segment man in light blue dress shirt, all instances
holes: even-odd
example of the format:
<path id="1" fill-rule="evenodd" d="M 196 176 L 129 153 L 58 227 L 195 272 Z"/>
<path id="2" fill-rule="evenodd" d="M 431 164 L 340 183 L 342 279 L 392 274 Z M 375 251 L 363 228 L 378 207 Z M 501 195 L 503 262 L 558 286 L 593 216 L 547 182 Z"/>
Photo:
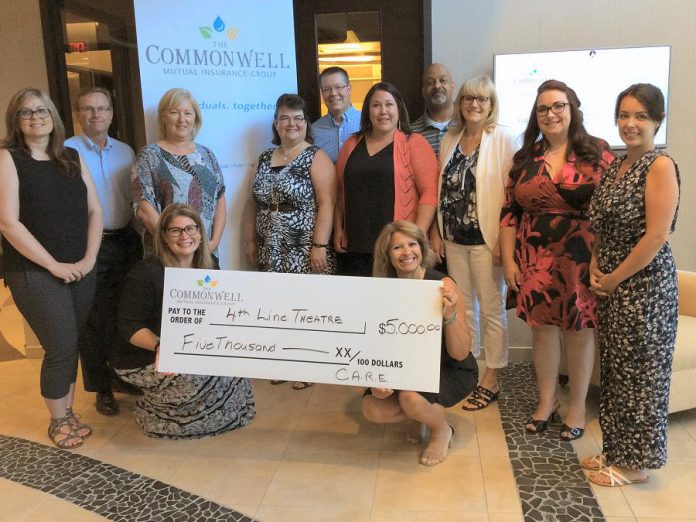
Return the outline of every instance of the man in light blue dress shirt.
<path id="1" fill-rule="evenodd" d="M 351 105 L 351 86 L 347 72 L 341 67 L 331 67 L 323 70 L 319 77 L 321 95 L 328 110 L 328 114 L 320 118 L 312 124 L 312 133 L 314 137 L 314 144 L 321 148 L 331 159 L 335 164 L 339 152 L 344 143 L 350 135 L 359 131 L 361 113 Z"/>
<path id="2" fill-rule="evenodd" d="M 96 410 L 103 415 L 115 415 L 120 411 L 112 393 L 112 374 L 108 367 L 108 358 L 116 337 L 115 322 L 119 289 L 128 271 L 142 257 L 142 249 L 138 234 L 130 227 L 133 216 L 130 178 L 135 156 L 130 146 L 107 135 L 113 116 L 113 107 L 109 91 L 99 87 L 92 87 L 81 92 L 77 101 L 77 117 L 84 134 L 67 139 L 65 145 L 77 150 L 86 163 L 92 176 L 103 211 L 104 223 L 103 237 L 97 259 L 97 288 L 95 298 L 86 329 L 80 340 L 80 355 L 85 391 L 96 392 Z"/>

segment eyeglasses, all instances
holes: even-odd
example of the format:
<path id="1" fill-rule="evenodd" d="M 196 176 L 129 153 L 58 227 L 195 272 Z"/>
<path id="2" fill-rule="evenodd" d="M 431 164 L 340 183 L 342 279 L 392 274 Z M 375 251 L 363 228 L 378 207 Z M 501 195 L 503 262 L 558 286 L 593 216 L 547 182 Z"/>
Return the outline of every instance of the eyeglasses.
<path id="1" fill-rule="evenodd" d="M 199 229 L 199 225 L 189 225 L 183 228 L 179 227 L 171 227 L 166 229 L 167 235 L 173 238 L 177 238 L 181 237 L 182 233 L 186 232 L 186 235 L 191 236 L 198 234 Z"/>
<path id="2" fill-rule="evenodd" d="M 35 115 L 40 118 L 44 119 L 50 116 L 50 112 L 48 108 L 44 107 L 39 107 L 35 110 L 33 110 L 28 108 L 24 108 L 18 111 L 17 114 L 18 118 L 23 120 L 27 120 L 31 119 Z"/>
<path id="3" fill-rule="evenodd" d="M 476 96 L 464 95 L 466 96 L 462 96 L 461 100 L 465 103 L 467 104 L 471 104 L 475 101 L 479 103 L 479 105 L 482 105 L 489 101 L 490 98 L 485 96 Z"/>
<path id="4" fill-rule="evenodd" d="M 334 92 L 339 92 L 346 88 L 349 85 L 346 84 L 342 85 L 338 85 L 322 87 L 321 90 L 322 94 L 326 95 L 327 96 L 333 93 Z"/>
<path id="5" fill-rule="evenodd" d="M 285 125 L 291 122 L 301 124 L 305 122 L 306 120 L 304 116 L 303 115 L 293 116 L 282 115 L 277 118 L 277 121 L 281 124 Z"/>
<path id="6" fill-rule="evenodd" d="M 89 113 L 103 114 L 111 112 L 113 110 L 111 107 L 101 106 L 97 107 L 85 106 L 87 107 L 82 107 L 78 108 L 78 112 Z"/>
<path id="7" fill-rule="evenodd" d="M 536 115 L 541 117 L 546 116 L 550 110 L 555 114 L 559 114 L 563 112 L 565 108 L 570 103 L 566 102 L 555 102 L 550 106 L 540 105 L 535 108 Z"/>

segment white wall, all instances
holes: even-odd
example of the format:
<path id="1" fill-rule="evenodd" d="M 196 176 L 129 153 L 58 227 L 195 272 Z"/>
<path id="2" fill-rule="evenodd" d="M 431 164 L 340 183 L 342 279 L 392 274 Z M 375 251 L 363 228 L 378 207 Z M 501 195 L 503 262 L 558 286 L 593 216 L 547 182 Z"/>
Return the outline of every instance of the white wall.
<path id="1" fill-rule="evenodd" d="M 672 46 L 669 102 L 668 152 L 680 166 L 682 185 L 679 219 L 676 231 L 670 240 L 679 269 L 696 271 L 696 178 L 692 173 L 696 164 L 696 98 L 693 94 L 696 86 L 696 1 L 689 0 L 534 0 L 432 0 L 433 61 L 448 64 L 457 83 L 477 74 L 493 74 L 493 54 L 504 53 L 597 47 L 614 47 L 667 44 Z M 529 330 L 517 318 L 511 320 L 510 346 L 531 345 Z"/>

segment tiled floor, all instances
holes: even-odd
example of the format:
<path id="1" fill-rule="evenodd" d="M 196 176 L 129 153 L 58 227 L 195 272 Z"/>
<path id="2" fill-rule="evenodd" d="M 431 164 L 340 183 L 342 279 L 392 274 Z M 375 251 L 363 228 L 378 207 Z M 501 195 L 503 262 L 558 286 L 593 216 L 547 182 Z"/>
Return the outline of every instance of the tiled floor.
<path id="1" fill-rule="evenodd" d="M 359 412 L 361 389 L 321 385 L 300 392 L 291 391 L 288 385 L 271 386 L 265 381 L 254 382 L 258 415 L 249 427 L 213 438 L 189 441 L 166 441 L 150 439 L 140 433 L 129 411 L 134 398 L 117 395 L 123 411 L 111 419 L 95 413 L 92 394 L 78 393 L 75 407 L 96 432 L 77 453 L 150 477 L 201 496 L 262 521 L 437 522 L 461 521 L 518 522 L 524 519 L 497 405 L 473 414 L 454 408 L 447 413 L 458 434 L 449 458 L 441 465 L 430 469 L 417 464 L 418 447 L 405 443 L 403 426 L 378 427 L 364 422 Z M 669 433 L 669 462 L 666 468 L 653 473 L 650 483 L 623 489 L 593 489 L 607 521 L 663 521 L 696 520 L 696 410 L 671 415 Z M 38 391 L 39 361 L 23 359 L 0 363 L 0 433 L 46 444 L 47 416 Z M 0 521 L 99 520 L 100 516 L 37 490 L 0 478 Z M 594 410 L 586 437 L 573 444 L 580 457 L 597 452 L 602 442 Z M 0 310 L 0 325 L 5 329 L 13 326 L 11 305 Z M 5 339 L 17 339 L 17 332 L 5 334 Z"/>

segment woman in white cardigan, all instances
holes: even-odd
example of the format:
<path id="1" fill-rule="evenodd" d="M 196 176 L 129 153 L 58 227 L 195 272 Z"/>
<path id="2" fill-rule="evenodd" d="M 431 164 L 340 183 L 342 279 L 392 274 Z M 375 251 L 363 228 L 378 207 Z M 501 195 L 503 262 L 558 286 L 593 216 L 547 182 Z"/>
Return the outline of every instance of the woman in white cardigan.
<path id="1" fill-rule="evenodd" d="M 448 272 L 458 284 L 464 295 L 475 355 L 479 356 L 481 339 L 485 347 L 486 369 L 477 388 L 464 402 L 463 409 L 470 411 L 482 409 L 498 398 L 499 388 L 497 377 L 499 369 L 506 366 L 508 361 L 508 343 L 507 320 L 504 302 L 505 286 L 500 260 L 498 240 L 500 213 L 504 198 L 504 188 L 516 149 L 514 137 L 503 127 L 497 125 L 498 103 L 494 84 L 487 76 L 479 76 L 468 80 L 461 86 L 455 101 L 455 112 L 447 134 L 441 143 L 439 160 L 440 172 L 437 224 L 431 228 L 430 240 L 434 251 L 441 257 L 446 257 Z M 479 315 L 483 320 L 483 330 L 479 326 Z"/>

